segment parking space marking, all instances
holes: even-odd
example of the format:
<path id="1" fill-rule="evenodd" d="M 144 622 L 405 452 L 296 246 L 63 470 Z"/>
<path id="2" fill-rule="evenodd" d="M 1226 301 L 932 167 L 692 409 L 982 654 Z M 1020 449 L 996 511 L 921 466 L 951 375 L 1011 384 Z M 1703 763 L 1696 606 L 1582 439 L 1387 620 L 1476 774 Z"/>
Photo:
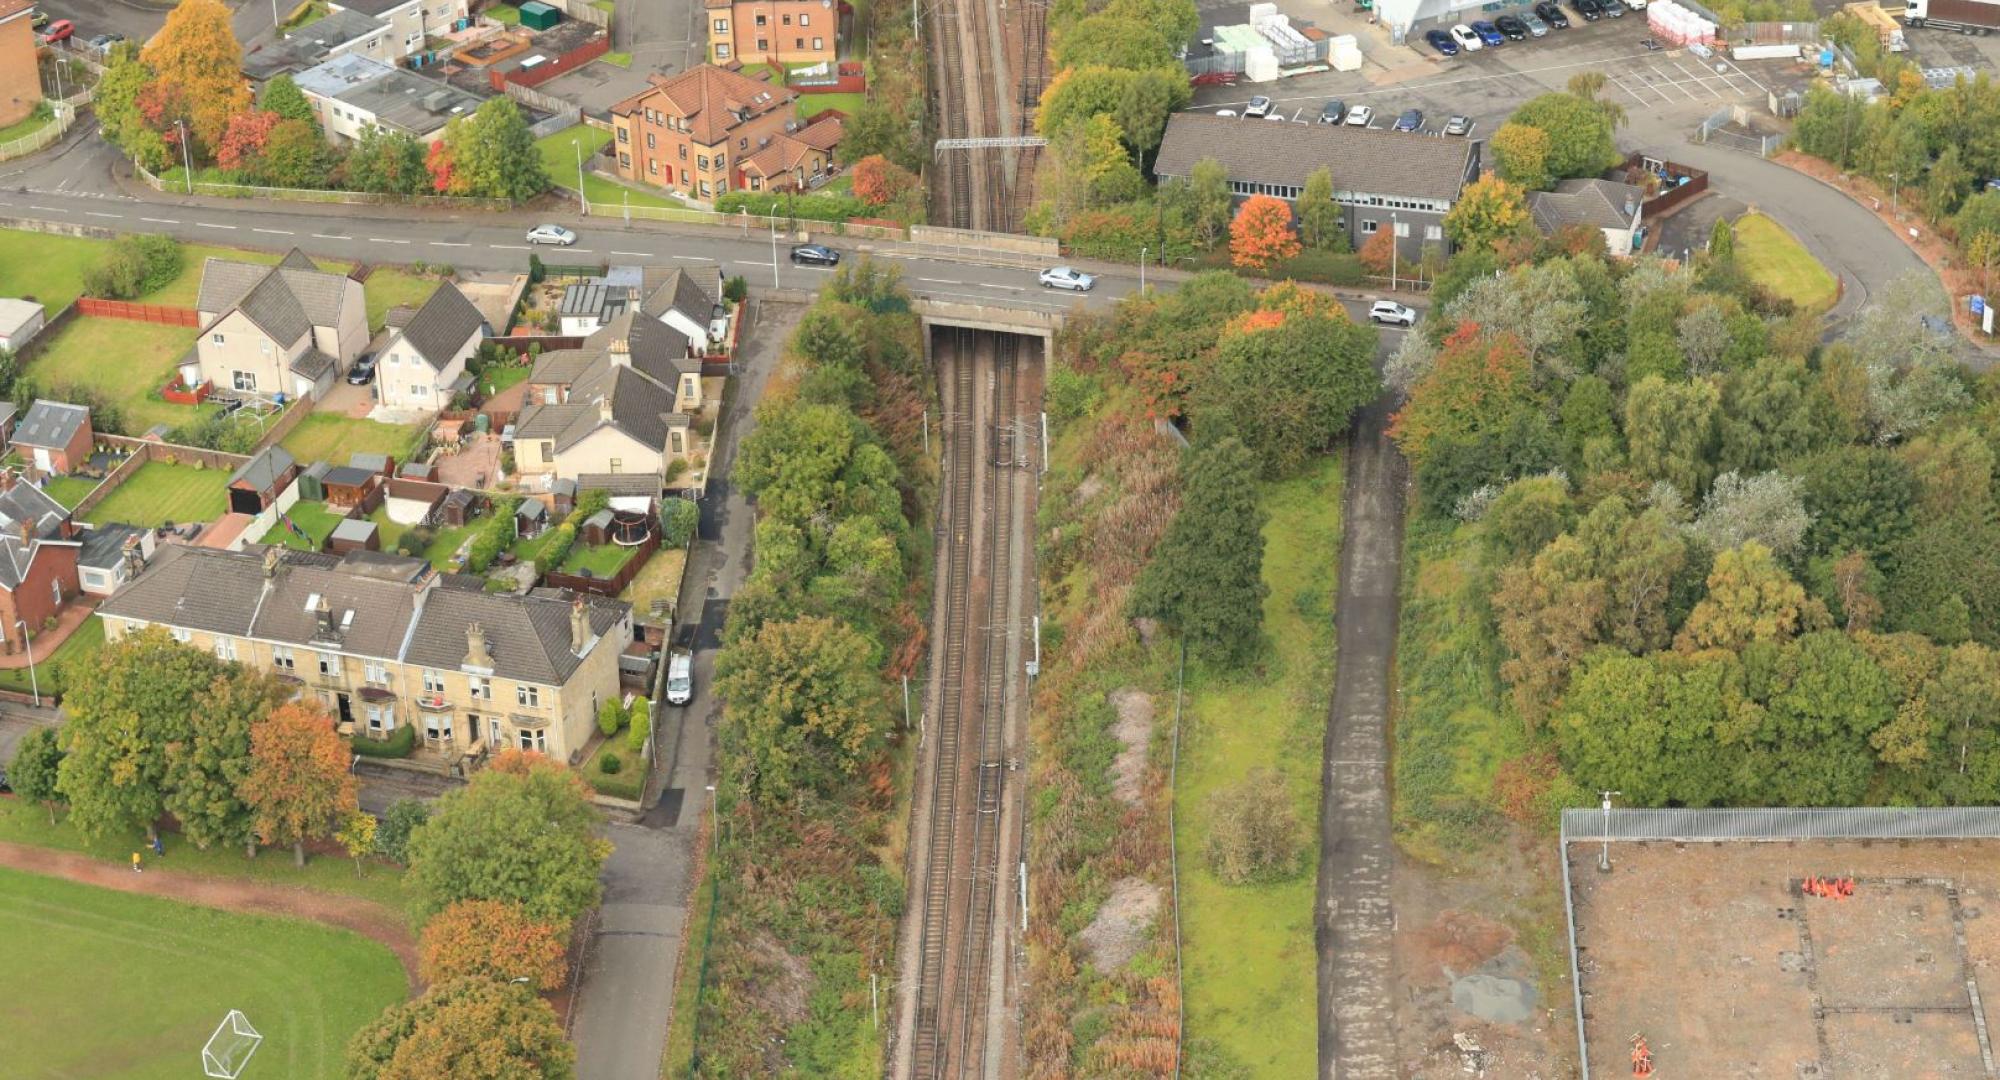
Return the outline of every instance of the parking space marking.
<path id="1" fill-rule="evenodd" d="M 1582 68 L 1613 68 L 1617 65 L 1648 60 L 1657 57 L 1656 53 L 1643 51 L 1636 54 L 1601 57 L 1588 60 L 1537 68 L 1520 69 L 1427 82 L 1416 81 L 1377 89 L 1364 89 L 1333 95 L 1322 93 L 1285 98 L 1274 98 L 1274 103 L 1320 101 L 1330 96 L 1338 96 L 1345 100 L 1381 95 L 1423 93 L 1448 87 L 1566 71 Z M 1184 112 L 1210 113 L 1219 108 L 1241 108 L 1247 105 L 1246 101 L 1218 101 L 1189 106 Z"/>

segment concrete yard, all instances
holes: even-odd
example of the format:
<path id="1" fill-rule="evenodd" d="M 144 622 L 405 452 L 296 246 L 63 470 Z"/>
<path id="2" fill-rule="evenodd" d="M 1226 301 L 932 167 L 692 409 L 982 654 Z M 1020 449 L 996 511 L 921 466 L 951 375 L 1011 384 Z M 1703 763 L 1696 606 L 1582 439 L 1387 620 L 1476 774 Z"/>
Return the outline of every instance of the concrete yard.
<path id="1" fill-rule="evenodd" d="M 1612 845 L 1613 871 L 1600 874 L 1596 844 L 1575 843 L 1569 851 L 1590 1062 L 1594 1076 L 1631 1076 L 1631 1039 L 1643 1034 L 1652 1049 L 1657 1075 L 1674 1077 L 1874 1080 L 1995 1076 L 1983 1005 L 2000 992 L 2000 840 L 1722 842 L 1718 843 L 1626 842 Z M 1809 875 L 1855 878 L 1852 898 L 1830 899 L 1801 894 L 1799 880 Z"/>

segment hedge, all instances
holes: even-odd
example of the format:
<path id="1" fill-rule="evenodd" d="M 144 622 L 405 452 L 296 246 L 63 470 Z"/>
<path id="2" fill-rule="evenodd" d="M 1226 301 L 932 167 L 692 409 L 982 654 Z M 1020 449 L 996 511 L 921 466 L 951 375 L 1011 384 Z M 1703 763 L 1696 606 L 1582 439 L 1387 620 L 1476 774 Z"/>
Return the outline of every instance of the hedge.
<path id="1" fill-rule="evenodd" d="M 414 748 L 416 733 L 415 726 L 405 724 L 394 729 L 388 738 L 380 740 L 371 738 L 361 731 L 357 731 L 350 740 L 354 752 L 363 756 L 379 758 L 404 758 L 409 756 Z"/>

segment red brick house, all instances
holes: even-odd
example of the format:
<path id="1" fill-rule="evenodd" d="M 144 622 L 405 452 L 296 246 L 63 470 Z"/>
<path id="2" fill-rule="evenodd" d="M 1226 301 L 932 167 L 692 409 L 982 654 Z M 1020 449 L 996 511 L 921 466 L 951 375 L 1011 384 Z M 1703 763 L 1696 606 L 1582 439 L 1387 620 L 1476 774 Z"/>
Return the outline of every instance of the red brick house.
<path id="1" fill-rule="evenodd" d="M 25 649 L 24 631 L 38 635 L 45 623 L 81 594 L 78 564 L 83 543 L 64 508 L 48 495 L 9 472 L 0 475 L 0 567 L 0 625 L 0 649 L 9 654 Z"/>
<path id="2" fill-rule="evenodd" d="M 82 467 L 88 460 L 94 444 L 94 437 L 89 409 L 83 406 L 38 399 L 17 426 L 12 443 L 39 473 L 67 475 Z"/>

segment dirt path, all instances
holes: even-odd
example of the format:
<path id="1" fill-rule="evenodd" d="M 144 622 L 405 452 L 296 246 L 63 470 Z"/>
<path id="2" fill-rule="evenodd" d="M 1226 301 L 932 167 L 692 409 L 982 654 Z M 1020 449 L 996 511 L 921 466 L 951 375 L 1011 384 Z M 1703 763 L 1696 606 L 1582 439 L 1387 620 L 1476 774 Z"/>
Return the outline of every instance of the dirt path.
<path id="1" fill-rule="evenodd" d="M 0 842 L 0 866 L 64 879 L 116 891 L 149 895 L 233 912 L 296 917 L 353 931 L 387 946 L 401 962 L 413 993 L 418 987 L 416 939 L 400 916 L 378 903 L 360 898 L 321 893 L 306 888 L 202 877 L 151 867 L 141 873 L 81 854 Z M 284 853 L 267 853 L 282 858 Z"/>

